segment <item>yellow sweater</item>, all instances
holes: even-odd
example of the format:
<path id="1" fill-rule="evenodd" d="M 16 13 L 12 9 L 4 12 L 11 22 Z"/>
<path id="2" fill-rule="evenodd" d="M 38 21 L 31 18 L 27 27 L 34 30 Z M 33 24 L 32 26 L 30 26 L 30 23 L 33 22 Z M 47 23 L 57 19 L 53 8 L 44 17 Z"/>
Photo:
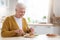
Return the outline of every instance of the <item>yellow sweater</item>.
<path id="1" fill-rule="evenodd" d="M 18 35 L 13 31 L 18 29 L 19 29 L 19 28 L 13 16 L 9 16 L 11 17 L 7 17 L 3 24 L 1 32 L 1 36 L 4 37 L 11 37 L 20 36 Z M 23 26 L 22 24 L 23 28 L 22 26 L 24 32 L 28 32 L 27 31 L 29 32 L 29 29 L 25 19 L 23 17 L 22 22 Z"/>

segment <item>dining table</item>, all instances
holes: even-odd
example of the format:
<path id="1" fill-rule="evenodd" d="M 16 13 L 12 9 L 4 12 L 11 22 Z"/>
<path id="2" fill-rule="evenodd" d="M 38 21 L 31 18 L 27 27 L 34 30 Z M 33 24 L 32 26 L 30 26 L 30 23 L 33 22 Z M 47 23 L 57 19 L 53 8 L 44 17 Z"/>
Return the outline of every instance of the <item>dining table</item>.
<path id="1" fill-rule="evenodd" d="M 18 37 L 1 37 L 0 35 L 0 40 L 60 40 L 60 36 L 50 37 L 45 34 L 40 34 L 42 35 L 37 35 L 33 37 L 26 37 L 22 36 Z"/>

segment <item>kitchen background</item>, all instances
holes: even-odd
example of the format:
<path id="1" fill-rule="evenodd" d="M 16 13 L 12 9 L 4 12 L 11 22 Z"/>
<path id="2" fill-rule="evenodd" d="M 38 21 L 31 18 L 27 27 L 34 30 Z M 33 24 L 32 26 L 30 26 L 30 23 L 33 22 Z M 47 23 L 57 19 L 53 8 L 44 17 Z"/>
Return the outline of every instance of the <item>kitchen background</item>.
<path id="1" fill-rule="evenodd" d="M 52 15 L 54 13 L 56 17 L 60 17 L 60 0 L 0 0 L 0 29 L 2 26 L 2 24 L 5 18 L 8 16 L 15 14 L 15 7 L 16 3 L 24 3 L 26 6 L 26 13 L 24 17 L 25 17 L 29 26 L 34 28 L 35 29 L 35 33 L 38 34 L 45 34 L 50 33 L 59 34 L 60 36 L 60 26 L 55 26 L 51 23 L 50 22 L 49 18 L 51 13 Z"/>

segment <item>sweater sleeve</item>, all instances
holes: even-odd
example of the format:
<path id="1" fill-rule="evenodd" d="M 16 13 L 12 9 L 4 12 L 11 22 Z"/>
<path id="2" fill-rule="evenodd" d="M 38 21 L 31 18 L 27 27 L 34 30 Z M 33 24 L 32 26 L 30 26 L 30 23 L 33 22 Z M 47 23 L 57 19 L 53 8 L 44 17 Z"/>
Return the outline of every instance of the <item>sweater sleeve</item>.
<path id="1" fill-rule="evenodd" d="M 4 37 L 12 37 L 18 35 L 13 31 L 15 30 L 9 31 L 9 18 L 7 17 L 5 21 L 3 23 L 1 32 L 1 36 Z"/>
<path id="2" fill-rule="evenodd" d="M 32 32 L 30 30 L 30 27 L 29 27 L 27 22 L 25 18 L 24 17 L 24 22 L 27 28 L 26 32 L 28 33 Z"/>

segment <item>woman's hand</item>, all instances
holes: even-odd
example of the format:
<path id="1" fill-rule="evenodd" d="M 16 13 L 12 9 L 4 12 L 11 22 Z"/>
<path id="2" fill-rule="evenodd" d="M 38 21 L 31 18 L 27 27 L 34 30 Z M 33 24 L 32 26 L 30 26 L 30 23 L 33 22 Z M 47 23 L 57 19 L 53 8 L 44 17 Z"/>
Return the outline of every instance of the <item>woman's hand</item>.
<path id="1" fill-rule="evenodd" d="M 19 29 L 17 30 L 13 31 L 18 34 L 19 33 Z"/>
<path id="2" fill-rule="evenodd" d="M 25 34 L 25 32 L 23 30 L 19 29 L 20 30 L 15 30 L 16 33 L 21 36 Z"/>
<path id="3" fill-rule="evenodd" d="M 19 30 L 19 34 L 21 35 L 25 35 L 25 32 L 23 30 Z"/>
<path id="4" fill-rule="evenodd" d="M 30 28 L 30 32 L 31 30 L 30 35 L 32 35 L 34 34 L 34 29 L 32 28 Z"/>

